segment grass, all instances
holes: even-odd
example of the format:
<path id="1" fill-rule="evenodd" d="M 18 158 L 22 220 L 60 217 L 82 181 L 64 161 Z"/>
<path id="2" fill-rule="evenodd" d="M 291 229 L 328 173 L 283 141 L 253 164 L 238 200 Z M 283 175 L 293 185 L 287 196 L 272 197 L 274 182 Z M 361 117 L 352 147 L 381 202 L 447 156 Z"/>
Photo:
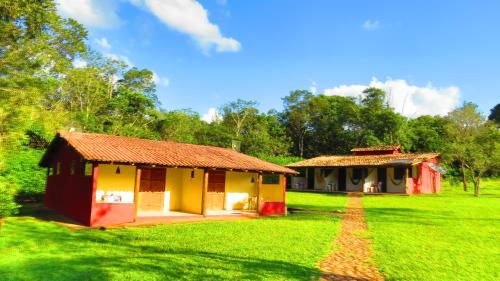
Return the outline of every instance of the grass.
<path id="1" fill-rule="evenodd" d="M 338 232 L 340 220 L 336 216 L 317 214 L 294 214 L 284 217 L 273 217 L 250 220 L 161 225 L 146 227 L 100 230 L 70 230 L 52 222 L 41 221 L 29 216 L 7 218 L 0 237 L 0 275 L 2 280 L 218 280 L 309 280 L 320 272 L 317 267 L 318 261 L 325 257 L 332 247 L 332 240 Z M 337 200 L 338 206 L 330 205 L 333 209 L 341 208 L 344 200 Z"/>
<path id="2" fill-rule="evenodd" d="M 452 187 L 445 181 L 442 194 L 403 197 L 397 196 L 365 196 L 363 199 L 370 235 L 373 240 L 374 258 L 375 262 L 388 280 L 500 280 L 500 208 L 500 180 L 491 180 L 482 182 L 482 194 L 480 198 L 475 198 L 471 192 L 464 193 L 459 186 Z"/>
<path id="3" fill-rule="evenodd" d="M 315 193 L 297 192 L 289 191 L 286 195 L 287 208 L 306 209 L 306 210 L 327 211 L 343 211 L 345 208 L 347 197 L 343 194 L 333 194 Z"/>

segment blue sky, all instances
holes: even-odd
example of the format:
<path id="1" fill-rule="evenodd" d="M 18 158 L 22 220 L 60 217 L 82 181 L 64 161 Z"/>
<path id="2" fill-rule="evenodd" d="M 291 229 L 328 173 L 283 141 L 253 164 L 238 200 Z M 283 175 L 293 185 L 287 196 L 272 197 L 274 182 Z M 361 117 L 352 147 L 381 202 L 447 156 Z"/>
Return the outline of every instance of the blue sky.
<path id="1" fill-rule="evenodd" d="M 130 61 L 135 66 L 153 70 L 158 83 L 158 95 L 165 109 L 191 108 L 203 115 L 210 108 L 216 108 L 227 102 L 238 98 L 256 100 L 263 111 L 282 108 L 281 98 L 294 89 L 309 89 L 317 93 L 323 92 L 330 95 L 358 96 L 367 85 L 380 87 L 389 92 L 389 101 L 396 110 L 411 117 L 427 114 L 444 114 L 465 100 L 477 103 L 485 114 L 499 101 L 500 93 L 500 1 L 442 1 L 336 1 L 260 0 L 256 1 L 216 0 L 113 0 L 103 1 L 81 0 L 58 0 L 60 13 L 76 18 L 89 29 L 89 44 L 98 51 Z"/>

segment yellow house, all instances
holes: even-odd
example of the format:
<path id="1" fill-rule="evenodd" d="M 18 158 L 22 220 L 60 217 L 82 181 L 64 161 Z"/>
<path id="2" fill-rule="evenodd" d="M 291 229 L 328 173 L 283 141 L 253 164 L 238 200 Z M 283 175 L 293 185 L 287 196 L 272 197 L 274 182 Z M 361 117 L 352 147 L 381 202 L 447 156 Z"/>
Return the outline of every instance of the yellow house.
<path id="1" fill-rule="evenodd" d="M 51 143 L 41 161 L 40 165 L 48 168 L 48 175 L 45 200 L 47 206 L 86 225 L 94 226 L 116 224 L 135 221 L 139 218 L 202 215 L 219 215 L 257 213 L 261 215 L 282 214 L 286 212 L 285 198 L 286 174 L 297 174 L 293 170 L 260 160 L 230 149 L 216 147 L 88 133 L 60 132 Z"/>

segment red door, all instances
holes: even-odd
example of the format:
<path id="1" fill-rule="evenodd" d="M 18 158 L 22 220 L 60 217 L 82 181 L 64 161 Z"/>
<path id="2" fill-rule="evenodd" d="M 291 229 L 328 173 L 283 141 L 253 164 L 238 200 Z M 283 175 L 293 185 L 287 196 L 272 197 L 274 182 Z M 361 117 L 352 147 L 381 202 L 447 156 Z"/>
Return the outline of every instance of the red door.
<path id="1" fill-rule="evenodd" d="M 208 183 L 207 192 L 207 210 L 220 210 L 224 209 L 225 187 L 225 175 L 226 177 L 225 171 L 209 171 Z"/>

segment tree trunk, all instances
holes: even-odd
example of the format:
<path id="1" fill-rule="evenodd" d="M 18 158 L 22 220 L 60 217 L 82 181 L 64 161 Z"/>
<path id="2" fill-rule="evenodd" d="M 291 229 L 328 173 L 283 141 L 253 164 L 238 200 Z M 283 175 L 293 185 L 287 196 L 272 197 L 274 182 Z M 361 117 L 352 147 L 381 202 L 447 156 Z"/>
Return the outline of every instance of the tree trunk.
<path id="1" fill-rule="evenodd" d="M 304 144 L 304 137 L 302 134 L 299 138 L 299 157 L 301 157 L 302 159 L 303 155 L 303 152 L 304 148 L 303 150 Z"/>
<path id="2" fill-rule="evenodd" d="M 479 197 L 480 193 L 480 178 L 478 175 L 475 179 L 474 177 L 474 195 L 477 197 Z"/>
<path id="3" fill-rule="evenodd" d="M 463 188 L 466 193 L 467 190 L 467 183 L 465 171 L 465 168 L 462 162 L 461 165 L 461 173 L 463 185 Z"/>

